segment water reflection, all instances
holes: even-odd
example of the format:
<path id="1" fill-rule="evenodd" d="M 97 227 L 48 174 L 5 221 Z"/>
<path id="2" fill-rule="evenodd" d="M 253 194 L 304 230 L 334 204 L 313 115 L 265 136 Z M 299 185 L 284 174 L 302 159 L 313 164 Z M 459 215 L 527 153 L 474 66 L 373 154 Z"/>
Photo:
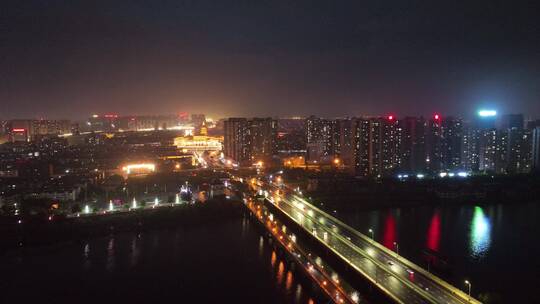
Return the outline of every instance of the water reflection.
<path id="1" fill-rule="evenodd" d="M 138 245 L 138 239 L 139 239 L 138 235 L 134 235 L 132 236 L 131 245 L 131 266 L 135 266 L 138 262 L 139 257 L 140 255 L 140 251 Z"/>
<path id="2" fill-rule="evenodd" d="M 392 213 L 388 213 L 388 214 L 385 220 L 384 234 L 383 237 L 383 245 L 388 248 L 393 250 L 394 248 L 394 242 L 396 242 L 396 223 Z"/>
<path id="3" fill-rule="evenodd" d="M 291 289 L 293 281 L 293 277 L 291 272 L 290 269 L 287 273 L 286 278 L 286 285 L 285 283 L 286 292 L 289 293 L 291 292 Z"/>
<path id="4" fill-rule="evenodd" d="M 262 257 L 264 252 L 264 240 L 262 236 L 260 236 L 259 239 L 259 248 L 258 246 L 259 252 L 259 256 Z"/>
<path id="5" fill-rule="evenodd" d="M 284 265 L 282 261 L 280 261 L 278 265 L 277 278 L 277 284 L 280 285 L 282 283 L 284 274 Z"/>
<path id="6" fill-rule="evenodd" d="M 440 247 L 441 229 L 440 216 L 440 212 L 437 210 L 432 216 L 428 230 L 426 246 L 431 250 L 437 252 L 438 252 Z"/>
<path id="7" fill-rule="evenodd" d="M 470 246 L 471 256 L 474 258 L 483 258 L 488 252 L 491 241 L 491 223 L 488 217 L 484 213 L 484 211 L 481 207 L 477 206 L 474 208 L 474 212 L 470 228 Z"/>
<path id="8" fill-rule="evenodd" d="M 88 242 L 86 242 L 84 248 L 84 255 L 85 259 L 88 259 L 89 257 L 90 250 L 90 246 Z"/>
<path id="9" fill-rule="evenodd" d="M 299 303 L 301 299 L 302 293 L 302 286 L 299 284 L 297 284 L 297 286 L 295 294 L 295 299 L 296 303 Z"/>
<path id="10" fill-rule="evenodd" d="M 107 250 L 107 257 L 106 268 L 108 271 L 112 271 L 113 270 L 115 261 L 114 260 L 114 239 L 115 238 L 111 237 L 108 243 Z"/>
<path id="11" fill-rule="evenodd" d="M 86 242 L 84 247 L 83 256 L 84 257 L 83 268 L 86 270 L 90 269 L 91 265 L 90 258 L 90 244 L 87 242 Z"/>

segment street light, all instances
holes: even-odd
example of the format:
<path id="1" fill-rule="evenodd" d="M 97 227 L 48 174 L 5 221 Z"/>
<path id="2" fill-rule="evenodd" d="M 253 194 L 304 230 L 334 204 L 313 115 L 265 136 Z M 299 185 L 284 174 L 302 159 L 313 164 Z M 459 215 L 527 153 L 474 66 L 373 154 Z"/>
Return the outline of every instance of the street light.
<path id="1" fill-rule="evenodd" d="M 471 292 L 472 284 L 467 280 L 465 280 L 465 283 L 468 287 L 468 295 L 470 299 L 471 296 Z"/>
<path id="2" fill-rule="evenodd" d="M 396 255 L 399 256 L 399 244 L 396 242 L 393 243 L 396 249 Z"/>
<path id="3" fill-rule="evenodd" d="M 374 233 L 373 229 L 369 228 L 371 229 L 368 230 L 371 235 L 372 241 L 374 240 Z"/>

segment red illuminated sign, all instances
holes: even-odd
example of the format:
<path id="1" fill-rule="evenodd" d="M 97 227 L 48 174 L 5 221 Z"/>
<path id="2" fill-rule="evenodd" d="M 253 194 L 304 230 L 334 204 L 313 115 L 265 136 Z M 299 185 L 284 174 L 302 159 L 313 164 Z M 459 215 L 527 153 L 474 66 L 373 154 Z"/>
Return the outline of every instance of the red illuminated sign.
<path id="1" fill-rule="evenodd" d="M 24 132 L 27 130 L 23 128 L 13 128 L 12 131 L 15 132 Z"/>

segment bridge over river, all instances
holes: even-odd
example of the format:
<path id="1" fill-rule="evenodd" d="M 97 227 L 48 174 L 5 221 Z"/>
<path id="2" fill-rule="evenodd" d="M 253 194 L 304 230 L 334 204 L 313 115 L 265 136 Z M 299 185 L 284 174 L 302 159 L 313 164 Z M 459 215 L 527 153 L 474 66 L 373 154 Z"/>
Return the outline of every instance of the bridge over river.
<path id="1" fill-rule="evenodd" d="M 403 304 L 440 303 L 452 304 L 457 303 L 472 303 L 479 304 L 480 302 L 469 295 L 413 263 L 405 258 L 376 242 L 371 238 L 357 231 L 333 216 L 321 210 L 312 204 L 299 193 L 281 184 L 264 183 L 259 181 L 252 185 L 264 198 L 264 203 L 284 216 L 313 237 L 318 242 L 339 259 L 363 277 L 394 302 Z"/>

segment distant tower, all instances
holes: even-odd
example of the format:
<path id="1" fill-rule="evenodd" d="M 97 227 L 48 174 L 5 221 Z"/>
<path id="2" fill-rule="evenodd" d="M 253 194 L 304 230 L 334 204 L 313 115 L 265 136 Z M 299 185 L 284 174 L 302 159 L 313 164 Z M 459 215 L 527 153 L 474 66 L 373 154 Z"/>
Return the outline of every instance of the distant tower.
<path id="1" fill-rule="evenodd" d="M 200 130 L 200 135 L 205 136 L 209 135 L 208 134 L 208 130 L 206 126 L 206 122 L 204 121 L 203 120 Z"/>

